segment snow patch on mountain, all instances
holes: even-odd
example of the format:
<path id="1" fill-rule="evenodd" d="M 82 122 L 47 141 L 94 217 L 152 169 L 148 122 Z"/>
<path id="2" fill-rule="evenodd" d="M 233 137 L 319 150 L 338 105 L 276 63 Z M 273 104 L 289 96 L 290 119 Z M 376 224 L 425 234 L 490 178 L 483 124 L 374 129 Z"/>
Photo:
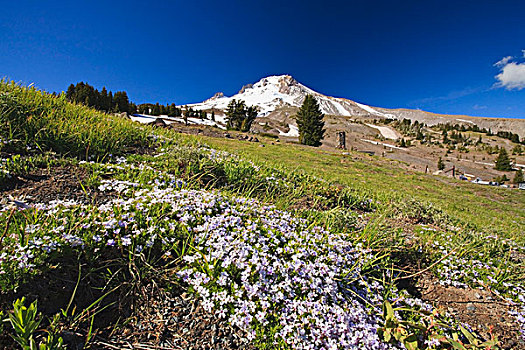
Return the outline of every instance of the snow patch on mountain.
<path id="1" fill-rule="evenodd" d="M 394 130 L 388 127 L 384 126 L 379 126 L 367 123 L 366 125 L 372 128 L 376 129 L 380 132 L 383 137 L 388 139 L 395 140 L 399 139 L 398 133 Z"/>
<path id="2" fill-rule="evenodd" d="M 287 132 L 286 133 L 280 130 L 278 130 L 280 136 L 291 137 L 299 137 L 299 132 L 298 127 L 292 124 L 289 124 L 288 127 L 289 127 L 289 131 Z"/>
<path id="3" fill-rule="evenodd" d="M 332 115 L 351 116 L 353 108 L 351 101 L 345 99 L 326 96 L 307 87 L 298 82 L 292 77 L 288 75 L 281 75 L 279 76 L 271 76 L 264 78 L 253 84 L 246 85 L 236 94 L 230 97 L 226 97 L 221 93 L 217 93 L 211 98 L 201 103 L 190 104 L 186 105 L 196 110 L 211 109 L 225 110 L 232 100 L 243 100 L 249 106 L 257 105 L 259 108 L 259 116 L 265 116 L 272 112 L 279 107 L 284 106 L 300 107 L 305 99 L 306 95 L 313 95 L 317 100 L 323 113 Z"/>
<path id="4" fill-rule="evenodd" d="M 266 116 L 280 107 L 290 106 L 293 107 L 300 107 L 305 99 L 306 95 L 313 95 L 316 99 L 322 112 L 328 115 L 347 116 L 367 114 L 390 118 L 397 118 L 392 114 L 388 114 L 380 112 L 366 105 L 354 102 L 348 99 L 326 96 L 307 87 L 299 82 L 289 75 L 279 75 L 266 77 L 253 84 L 244 85 L 237 94 L 229 97 L 220 92 L 203 102 L 186 105 L 196 110 L 226 110 L 229 103 L 233 100 L 243 100 L 249 106 L 259 106 L 259 117 Z"/>

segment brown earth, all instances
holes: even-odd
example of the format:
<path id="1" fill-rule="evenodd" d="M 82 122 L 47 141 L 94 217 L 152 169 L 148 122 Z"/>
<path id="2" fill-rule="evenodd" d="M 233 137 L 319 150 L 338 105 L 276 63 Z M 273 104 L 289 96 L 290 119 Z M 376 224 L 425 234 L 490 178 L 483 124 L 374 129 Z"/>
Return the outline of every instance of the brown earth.
<path id="1" fill-rule="evenodd" d="M 421 294 L 421 299 L 438 307 L 442 307 L 446 310 L 458 320 L 471 326 L 472 329 L 486 339 L 490 339 L 492 335 L 496 336 L 501 343 L 502 349 L 525 349 L 525 342 L 520 339 L 520 329 L 514 318 L 508 313 L 513 309 L 505 300 L 494 294 L 486 290 L 482 290 L 469 288 L 466 289 L 440 285 L 435 277 L 427 275 L 418 280 L 419 291 Z"/>

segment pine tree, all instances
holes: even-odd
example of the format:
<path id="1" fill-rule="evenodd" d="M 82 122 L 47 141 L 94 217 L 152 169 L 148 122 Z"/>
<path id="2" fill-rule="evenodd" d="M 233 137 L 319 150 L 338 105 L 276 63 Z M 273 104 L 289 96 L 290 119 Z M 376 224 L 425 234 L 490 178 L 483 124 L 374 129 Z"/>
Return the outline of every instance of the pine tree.
<path id="1" fill-rule="evenodd" d="M 247 107 L 243 100 L 237 101 L 234 99 L 229 103 L 226 111 L 227 121 L 227 128 L 231 130 L 237 130 L 241 131 L 246 132 L 250 131 L 251 126 L 257 115 L 258 111 L 257 107 L 253 106 Z M 215 117 L 213 110 L 212 110 L 212 117 L 214 121 Z"/>
<path id="2" fill-rule="evenodd" d="M 239 117 L 238 114 L 239 105 L 235 99 L 232 99 L 228 105 L 225 113 L 226 115 L 226 123 L 227 129 L 232 130 L 238 130 L 237 125 Z"/>
<path id="3" fill-rule="evenodd" d="M 106 88 L 104 87 L 103 87 L 100 94 L 100 109 L 107 112 L 108 111 L 110 111 L 111 107 L 111 102 Z"/>
<path id="4" fill-rule="evenodd" d="M 188 110 L 187 106 L 185 106 L 184 114 L 183 115 L 183 119 L 185 123 L 186 127 L 188 124 L 188 118 L 191 114 L 191 106 Z"/>
<path id="5" fill-rule="evenodd" d="M 161 111 L 159 103 L 157 103 L 153 106 L 152 111 L 152 115 L 157 116 L 159 116 L 161 113 Z"/>
<path id="6" fill-rule="evenodd" d="M 312 146 L 320 146 L 325 133 L 323 117 L 324 117 L 315 98 L 311 95 L 307 95 L 295 118 L 299 129 L 299 142 L 302 144 Z"/>
<path id="7" fill-rule="evenodd" d="M 110 112 L 113 108 L 114 104 L 113 100 L 113 96 L 112 91 L 109 91 L 108 96 L 108 112 Z"/>
<path id="8" fill-rule="evenodd" d="M 258 110 L 257 106 L 250 106 L 245 110 L 243 121 L 242 121 L 240 130 L 244 132 L 249 132 L 251 128 L 251 126 L 253 122 L 257 116 L 258 112 Z"/>
<path id="9" fill-rule="evenodd" d="M 125 112 L 129 113 L 130 111 L 129 100 L 126 92 L 124 91 L 117 91 L 119 92 L 115 92 L 115 94 L 113 98 L 114 102 L 115 111 L 118 112 Z"/>
<path id="10" fill-rule="evenodd" d="M 523 172 L 521 168 L 519 168 L 514 177 L 513 182 L 514 183 L 516 184 L 525 182 Z"/>
<path id="11" fill-rule="evenodd" d="M 75 93 L 75 85 L 72 84 L 71 83 L 66 92 L 66 98 L 71 101 L 74 101 Z"/>
<path id="12" fill-rule="evenodd" d="M 511 171 L 512 169 L 512 165 L 506 150 L 504 147 L 501 147 L 497 158 L 495 162 L 495 168 L 496 170 L 505 171 Z"/>
<path id="13" fill-rule="evenodd" d="M 445 164 L 441 157 L 440 157 L 437 164 L 438 170 L 444 170 L 445 168 Z"/>
<path id="14" fill-rule="evenodd" d="M 177 115 L 177 108 L 175 104 L 173 103 L 172 103 L 169 108 L 168 115 L 168 116 L 172 117 L 176 117 Z"/>
<path id="15" fill-rule="evenodd" d="M 444 130 L 443 133 L 443 144 L 447 144 L 449 143 L 448 134 L 446 130 Z"/>

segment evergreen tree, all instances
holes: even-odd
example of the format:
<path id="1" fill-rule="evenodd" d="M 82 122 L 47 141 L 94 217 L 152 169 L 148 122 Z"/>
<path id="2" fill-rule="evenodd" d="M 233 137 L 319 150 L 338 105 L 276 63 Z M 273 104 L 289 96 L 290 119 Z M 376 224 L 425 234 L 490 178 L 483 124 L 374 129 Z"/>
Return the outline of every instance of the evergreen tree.
<path id="1" fill-rule="evenodd" d="M 99 108 L 104 111 L 110 111 L 112 102 L 105 87 L 103 87 L 100 93 L 100 99 Z"/>
<path id="2" fill-rule="evenodd" d="M 75 85 L 72 84 L 71 83 L 66 92 L 66 98 L 71 101 L 74 101 L 75 93 Z"/>
<path id="3" fill-rule="evenodd" d="M 514 183 L 516 184 L 525 182 L 523 172 L 521 168 L 519 168 L 514 177 L 513 182 Z"/>
<path id="4" fill-rule="evenodd" d="M 215 113 L 213 109 L 211 115 L 211 120 L 214 121 L 215 121 Z"/>
<path id="5" fill-rule="evenodd" d="M 446 130 L 444 130 L 443 133 L 443 144 L 447 144 L 449 143 L 448 134 Z"/>
<path id="6" fill-rule="evenodd" d="M 495 162 L 495 168 L 496 170 L 505 171 L 511 171 L 512 169 L 512 165 L 509 157 L 505 148 L 501 147 L 497 158 Z"/>
<path id="7" fill-rule="evenodd" d="M 108 96 L 108 110 L 106 111 L 110 112 L 113 108 L 113 95 L 112 91 L 109 91 Z"/>
<path id="8" fill-rule="evenodd" d="M 238 130 L 237 126 L 238 124 L 239 114 L 238 116 L 239 103 L 234 99 L 232 99 L 228 105 L 227 107 L 226 114 L 226 123 L 227 129 Z"/>
<path id="9" fill-rule="evenodd" d="M 257 115 L 258 110 L 256 106 L 247 107 L 244 101 L 238 101 L 234 99 L 228 105 L 226 113 L 227 118 L 227 128 L 233 130 L 237 130 L 247 132 L 250 130 L 251 126 Z M 214 113 L 212 110 L 212 118 L 215 119 Z"/>
<path id="10" fill-rule="evenodd" d="M 161 113 L 160 107 L 159 103 L 157 103 L 153 106 L 152 111 L 152 115 L 157 116 L 159 116 Z"/>
<path id="11" fill-rule="evenodd" d="M 177 108 L 175 104 L 173 102 L 169 107 L 168 116 L 172 117 L 176 117 L 177 115 Z"/>
<path id="12" fill-rule="evenodd" d="M 445 164 L 441 157 L 440 157 L 437 164 L 438 170 L 444 170 L 445 168 Z"/>
<path id="13" fill-rule="evenodd" d="M 188 126 L 188 118 L 191 113 L 191 108 L 187 109 L 189 108 L 185 107 L 185 112 L 184 110 L 183 118 L 186 126 L 187 124 Z"/>
<path id="14" fill-rule="evenodd" d="M 253 122 L 257 116 L 258 110 L 257 106 L 250 106 L 245 110 L 243 121 L 242 121 L 240 130 L 244 132 L 246 132 L 250 131 L 251 127 L 251 126 Z"/>
<path id="15" fill-rule="evenodd" d="M 116 92 L 113 98 L 114 106 L 114 110 L 117 112 L 125 112 L 129 113 L 130 111 L 129 100 L 126 92 L 124 91 L 120 91 Z"/>
<path id="16" fill-rule="evenodd" d="M 320 146 L 325 133 L 323 117 L 324 117 L 314 96 L 310 95 L 307 95 L 295 118 L 299 129 L 299 142 L 302 144 L 312 146 Z"/>

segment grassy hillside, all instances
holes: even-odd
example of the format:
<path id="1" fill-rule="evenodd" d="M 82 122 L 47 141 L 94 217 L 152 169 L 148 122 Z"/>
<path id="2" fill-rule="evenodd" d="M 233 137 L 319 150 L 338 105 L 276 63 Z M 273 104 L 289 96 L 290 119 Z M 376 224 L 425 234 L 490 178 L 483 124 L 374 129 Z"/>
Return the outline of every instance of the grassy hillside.
<path id="1" fill-rule="evenodd" d="M 57 97 L 2 81 L 0 85 L 0 174 L 0 312 L 10 320 L 0 324 L 0 347 L 30 348 L 32 342 L 44 349 L 85 348 L 339 349 L 380 349 L 393 348 L 424 349 L 496 349 L 505 346 L 522 348 L 525 291 L 523 287 L 523 197 L 520 192 L 470 186 L 406 172 L 380 159 L 335 154 L 294 145 L 268 145 L 182 135 L 169 130 L 146 127 L 66 102 L 62 96 Z"/>
<path id="2" fill-rule="evenodd" d="M 413 199 L 432 204 L 453 218 L 457 218 L 460 225 L 469 225 L 478 230 L 515 238 L 523 242 L 525 227 L 525 194 L 519 191 L 482 186 L 448 178 L 404 170 L 395 162 L 376 157 L 363 156 L 358 153 L 343 155 L 339 152 L 331 152 L 297 145 L 276 143 L 262 148 L 257 144 L 225 139 L 208 138 L 205 142 L 216 148 L 233 152 L 248 159 L 265 162 L 274 166 L 284 166 L 290 169 L 297 169 L 367 193 L 387 206 L 401 206 L 408 210 Z"/>

